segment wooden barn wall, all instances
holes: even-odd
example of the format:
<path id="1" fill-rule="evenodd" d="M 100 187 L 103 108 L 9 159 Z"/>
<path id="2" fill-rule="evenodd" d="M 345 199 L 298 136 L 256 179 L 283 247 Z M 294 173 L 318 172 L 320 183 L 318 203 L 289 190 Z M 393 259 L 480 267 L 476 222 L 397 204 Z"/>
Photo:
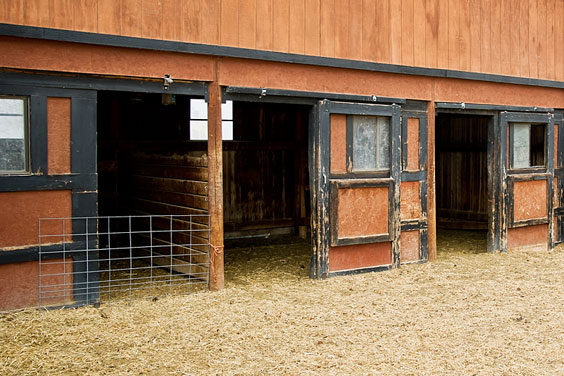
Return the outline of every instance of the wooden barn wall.
<path id="1" fill-rule="evenodd" d="M 307 107 L 299 106 L 260 103 L 236 102 L 234 106 L 234 141 L 223 141 L 223 170 L 224 212 L 225 232 L 230 233 L 264 228 L 293 227 L 308 224 L 304 207 L 309 199 L 309 192 L 306 198 L 307 167 L 307 139 L 308 111 Z"/>
<path id="2" fill-rule="evenodd" d="M 564 80 L 563 53 L 561 47 L 564 43 L 564 24 L 557 21 L 564 19 L 564 2 L 556 0 L 349 0 L 194 0 L 190 1 L 162 0 L 5 0 L 0 3 L 0 22 L 80 31 L 227 46 L 414 66 L 429 67 L 547 79 Z"/>
<path id="3" fill-rule="evenodd" d="M 488 222 L 487 161 L 487 127 L 488 119 L 484 117 L 471 117 L 437 116 L 436 121 L 436 148 L 437 152 L 436 169 L 436 199 L 437 217 L 462 220 L 484 222 Z"/>

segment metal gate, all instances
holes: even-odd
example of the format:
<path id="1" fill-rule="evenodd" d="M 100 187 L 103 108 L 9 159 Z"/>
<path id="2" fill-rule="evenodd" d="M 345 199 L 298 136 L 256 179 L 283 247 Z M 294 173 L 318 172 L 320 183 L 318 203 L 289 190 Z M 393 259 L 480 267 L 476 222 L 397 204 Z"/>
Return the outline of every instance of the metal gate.
<path id="1" fill-rule="evenodd" d="M 68 218 L 47 218 L 39 220 L 39 307 L 74 306 L 119 300 L 145 297 L 154 298 L 160 296 L 185 294 L 207 287 L 209 276 L 209 253 L 210 215 L 141 215 L 137 216 L 111 216 Z"/>

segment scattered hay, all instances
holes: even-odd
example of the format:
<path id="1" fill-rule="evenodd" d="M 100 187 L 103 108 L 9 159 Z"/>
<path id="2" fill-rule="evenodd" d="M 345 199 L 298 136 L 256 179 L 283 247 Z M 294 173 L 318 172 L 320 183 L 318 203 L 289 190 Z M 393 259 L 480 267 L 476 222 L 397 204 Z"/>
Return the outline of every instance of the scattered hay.
<path id="1" fill-rule="evenodd" d="M 0 375 L 48 374 L 123 374 L 127 375 L 276 374 L 306 375 L 325 374 L 416 374 L 545 375 L 564 374 L 564 288 L 564 250 L 559 248 L 552 252 L 515 252 L 503 254 L 486 254 L 482 236 L 472 233 L 450 232 L 439 238 L 439 260 L 434 263 L 405 266 L 397 270 L 313 281 L 308 278 L 309 248 L 304 243 L 226 250 L 227 289 L 218 293 L 203 292 L 187 296 L 102 305 L 100 309 L 89 307 L 77 309 L 46 311 L 29 310 L 0 315 Z"/>

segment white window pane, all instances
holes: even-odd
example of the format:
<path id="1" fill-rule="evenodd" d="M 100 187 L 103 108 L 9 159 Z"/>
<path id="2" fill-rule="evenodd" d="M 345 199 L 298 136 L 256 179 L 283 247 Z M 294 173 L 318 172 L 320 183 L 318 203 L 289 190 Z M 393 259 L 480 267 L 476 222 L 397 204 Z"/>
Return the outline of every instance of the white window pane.
<path id="1" fill-rule="evenodd" d="M 24 139 L 25 135 L 25 125 L 23 116 L 6 116 L 0 115 L 0 138 L 7 139 Z"/>
<path id="2" fill-rule="evenodd" d="M 225 140 L 233 140 L 233 121 L 223 121 L 222 124 L 222 139 Z"/>
<path id="3" fill-rule="evenodd" d="M 377 164 L 377 118 L 370 116 L 353 116 L 353 169 L 356 171 L 371 171 L 376 170 Z"/>
<path id="4" fill-rule="evenodd" d="M 530 124 L 526 123 L 513 123 L 513 168 L 525 168 L 530 166 Z"/>
<path id="5" fill-rule="evenodd" d="M 24 99 L 16 99 L 0 98 L 0 114 L 4 114 L 17 115 L 23 116 L 24 112 Z"/>
<path id="6" fill-rule="evenodd" d="M 190 123 L 190 140 L 207 140 L 208 138 L 207 120 L 191 120 Z"/>
<path id="7" fill-rule="evenodd" d="M 377 141 L 378 141 L 377 158 L 377 166 L 379 170 L 386 170 L 390 168 L 390 118 L 386 117 L 377 117 L 378 130 Z"/>
<path id="8" fill-rule="evenodd" d="M 207 120 L 208 116 L 207 109 L 207 104 L 204 99 L 191 99 L 190 102 L 190 119 L 193 120 Z"/>
<path id="9" fill-rule="evenodd" d="M 227 99 L 226 103 L 221 104 L 221 108 L 222 120 L 233 120 L 233 102 Z"/>

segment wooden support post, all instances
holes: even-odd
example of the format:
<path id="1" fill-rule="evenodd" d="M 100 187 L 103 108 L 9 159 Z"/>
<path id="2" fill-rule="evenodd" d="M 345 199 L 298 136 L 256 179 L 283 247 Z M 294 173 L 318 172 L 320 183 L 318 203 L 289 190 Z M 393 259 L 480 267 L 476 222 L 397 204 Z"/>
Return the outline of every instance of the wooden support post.
<path id="1" fill-rule="evenodd" d="M 427 127 L 428 125 L 427 142 L 428 152 L 427 157 L 428 165 L 427 176 L 428 182 L 427 186 L 428 224 L 428 261 L 436 261 L 436 205 L 435 194 L 436 190 L 435 183 L 435 103 L 431 100 L 428 104 L 427 112 L 428 116 Z"/>
<path id="2" fill-rule="evenodd" d="M 217 61 L 216 64 L 216 76 L 214 82 L 210 83 L 209 88 L 208 113 L 208 195 L 211 232 L 210 233 L 210 261 L 209 290 L 216 291 L 224 288 L 223 218 L 223 193 L 222 170 L 222 134 L 221 105 L 222 101 L 220 88 L 217 79 Z"/>

